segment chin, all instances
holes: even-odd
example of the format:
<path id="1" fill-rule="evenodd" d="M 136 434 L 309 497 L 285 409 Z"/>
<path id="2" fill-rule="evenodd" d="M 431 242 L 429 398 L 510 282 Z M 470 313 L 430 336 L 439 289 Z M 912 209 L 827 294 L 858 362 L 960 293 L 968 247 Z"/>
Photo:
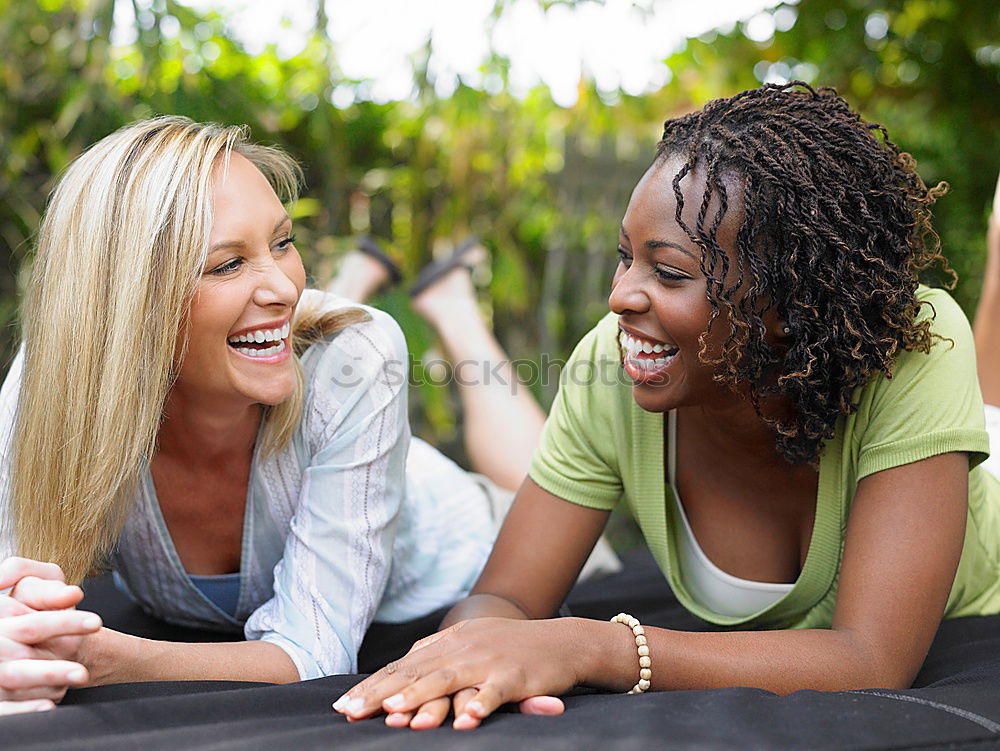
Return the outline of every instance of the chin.
<path id="1" fill-rule="evenodd" d="M 278 405 L 290 399 L 294 393 L 294 389 L 290 389 L 288 390 L 284 390 L 279 393 L 273 393 L 273 392 L 260 395 L 254 400 L 263 405 L 272 407 Z"/>
<path id="2" fill-rule="evenodd" d="M 634 400 L 639 407 L 648 412 L 655 413 L 665 413 L 675 406 L 670 400 L 665 398 L 661 395 L 654 395 L 649 393 L 647 389 L 633 387 L 632 394 Z"/>
<path id="3" fill-rule="evenodd" d="M 263 389 L 261 384 L 257 383 L 246 389 L 241 389 L 243 394 L 254 402 L 267 406 L 275 406 L 284 402 L 291 398 L 295 392 L 296 382 L 293 376 L 288 382 L 268 384 Z"/>

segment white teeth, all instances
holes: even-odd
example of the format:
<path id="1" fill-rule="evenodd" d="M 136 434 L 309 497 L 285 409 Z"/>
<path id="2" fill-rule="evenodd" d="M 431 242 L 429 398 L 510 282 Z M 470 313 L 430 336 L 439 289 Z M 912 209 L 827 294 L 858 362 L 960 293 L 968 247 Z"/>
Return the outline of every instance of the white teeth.
<path id="1" fill-rule="evenodd" d="M 620 335 L 619 339 L 623 349 L 633 357 L 639 354 L 661 353 L 666 352 L 671 356 L 677 352 L 676 348 L 661 344 L 639 339 L 630 335 L 624 331 L 620 331 Z M 648 358 L 643 358 L 643 360 L 648 360 Z"/>
<path id="2" fill-rule="evenodd" d="M 261 343 L 273 341 L 279 341 L 284 339 L 290 334 L 290 323 L 286 322 L 282 327 L 271 330 L 259 330 L 238 335 L 229 339 L 230 343 Z"/>
<path id="3" fill-rule="evenodd" d="M 277 345 L 263 349 L 256 349 L 241 347 L 236 347 L 237 351 L 250 357 L 257 357 L 259 358 L 271 356 L 278 354 L 285 349 L 285 341 L 279 341 Z"/>

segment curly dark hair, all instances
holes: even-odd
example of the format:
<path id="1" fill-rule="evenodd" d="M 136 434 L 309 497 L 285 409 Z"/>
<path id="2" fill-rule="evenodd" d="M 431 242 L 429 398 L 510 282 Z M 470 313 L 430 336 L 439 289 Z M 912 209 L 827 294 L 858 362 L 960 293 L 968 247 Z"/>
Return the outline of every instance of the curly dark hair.
<path id="1" fill-rule="evenodd" d="M 678 156 L 685 161 L 673 180 L 677 222 L 701 251 L 701 266 L 712 311 L 707 331 L 701 336 L 700 360 L 715 367 L 715 380 L 732 385 L 748 384 L 755 411 L 776 431 L 776 449 L 791 463 L 816 462 L 839 417 L 855 410 L 852 393 L 878 372 L 891 377 L 894 357 L 901 348 L 927 353 L 935 340 L 930 320 L 915 321 L 921 304 L 916 297 L 919 273 L 936 264 L 950 277 L 950 289 L 957 278 L 940 252 L 940 242 L 930 223 L 931 206 L 948 189 L 944 182 L 929 190 L 915 171 L 915 161 L 890 141 L 884 126 L 864 121 L 833 88 L 816 89 L 797 81 L 743 92 L 731 98 L 712 101 L 696 112 L 666 121 L 655 163 Z M 730 259 L 715 238 L 730 203 L 727 186 L 740 191 L 745 218 L 736 238 L 734 273 L 728 282 Z M 680 219 L 684 203 L 680 181 L 695 168 L 704 172 L 707 181 L 694 228 Z M 773 307 L 791 330 L 779 347 L 767 343 L 762 315 Z M 765 416 L 760 405 L 767 394 L 780 394 L 796 405 L 792 420 Z M 720 351 L 708 354 L 707 335 L 724 311 L 732 327 Z M 718 195 L 718 210 L 707 216 L 712 195 Z"/>

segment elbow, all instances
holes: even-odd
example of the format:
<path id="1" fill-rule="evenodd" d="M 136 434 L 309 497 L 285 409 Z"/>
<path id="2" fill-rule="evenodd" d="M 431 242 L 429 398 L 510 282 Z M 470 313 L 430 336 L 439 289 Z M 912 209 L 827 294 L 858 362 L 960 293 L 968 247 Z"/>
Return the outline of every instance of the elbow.
<path id="1" fill-rule="evenodd" d="M 844 676 L 846 685 L 839 690 L 885 689 L 894 690 L 905 690 L 911 687 L 923 661 L 915 661 L 900 653 L 899 649 L 893 649 L 890 645 L 877 643 L 852 632 L 842 632 L 847 640 L 850 657 L 845 663 L 850 666 Z"/>

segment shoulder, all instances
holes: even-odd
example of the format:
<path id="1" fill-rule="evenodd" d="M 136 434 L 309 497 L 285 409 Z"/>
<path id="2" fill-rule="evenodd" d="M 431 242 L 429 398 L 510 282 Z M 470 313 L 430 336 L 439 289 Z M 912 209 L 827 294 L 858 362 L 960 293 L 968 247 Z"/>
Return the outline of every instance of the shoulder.
<path id="1" fill-rule="evenodd" d="M 559 388 L 546 423 L 545 444 L 551 443 L 560 435 L 577 440 L 586 439 L 607 449 L 609 431 L 614 432 L 626 420 L 632 400 L 631 383 L 622 369 L 618 348 L 618 315 L 608 313 L 578 343 L 559 374 Z"/>
<path id="2" fill-rule="evenodd" d="M 559 392 L 563 399 L 568 399 L 587 409 L 592 416 L 595 410 L 604 413 L 616 412 L 632 401 L 630 383 L 621 367 L 618 345 L 619 328 L 617 314 L 609 313 L 600 320 L 580 341 L 574 349 L 561 374 Z"/>
<path id="3" fill-rule="evenodd" d="M 613 312 L 609 312 L 588 332 L 583 336 L 571 355 L 570 362 L 583 358 L 600 359 L 607 359 L 617 363 L 619 358 L 617 344 L 619 332 L 619 316 Z"/>
<path id="4" fill-rule="evenodd" d="M 917 299 L 921 304 L 921 308 L 916 318 L 917 322 L 930 319 L 932 331 L 942 337 L 954 338 L 956 336 L 963 340 L 971 340 L 971 327 L 967 317 L 964 312 L 955 300 L 946 290 L 922 286 L 917 291 Z"/>
<path id="5" fill-rule="evenodd" d="M 963 311 L 946 291 L 921 287 L 917 296 L 923 304 L 916 320 L 928 320 L 933 338 L 928 352 L 905 350 L 897 354 L 890 377 L 879 373 L 859 391 L 856 401 L 858 409 L 847 424 L 859 451 L 859 476 L 951 451 L 970 453 L 972 466 L 983 460 L 988 452 L 988 439 L 984 429 L 984 413 L 976 369 L 975 352 L 969 323 Z"/>
<path id="6" fill-rule="evenodd" d="M 328 335 L 308 348 L 301 358 L 307 387 L 342 382 L 346 386 L 357 386 L 363 381 L 370 381 L 387 372 L 405 373 L 408 351 L 403 333 L 394 319 L 383 311 L 317 290 L 304 290 L 299 306 L 300 311 L 334 314 L 338 312 L 361 311 L 364 315 L 363 320 L 352 322 Z"/>
<path id="7" fill-rule="evenodd" d="M 921 286 L 916 293 L 921 306 L 916 318 L 916 322 L 928 321 L 933 338 L 929 352 L 906 350 L 899 352 L 894 363 L 892 379 L 912 377 L 919 372 L 925 375 L 930 371 L 942 371 L 941 376 L 951 379 L 958 377 L 975 377 L 974 344 L 970 324 L 964 312 L 951 295 L 945 290 Z"/>
<path id="8" fill-rule="evenodd" d="M 345 428 L 349 425 L 363 426 L 373 415 L 391 415 L 391 423 L 405 426 L 407 404 L 408 358 L 405 340 L 397 323 L 383 311 L 315 290 L 307 290 L 299 304 L 303 315 L 317 311 L 324 313 L 355 310 L 364 314 L 361 320 L 355 320 L 325 336 L 307 349 L 301 357 L 304 387 L 304 402 L 300 429 L 311 456 L 333 445 L 335 436 L 350 441 L 353 433 Z"/>

